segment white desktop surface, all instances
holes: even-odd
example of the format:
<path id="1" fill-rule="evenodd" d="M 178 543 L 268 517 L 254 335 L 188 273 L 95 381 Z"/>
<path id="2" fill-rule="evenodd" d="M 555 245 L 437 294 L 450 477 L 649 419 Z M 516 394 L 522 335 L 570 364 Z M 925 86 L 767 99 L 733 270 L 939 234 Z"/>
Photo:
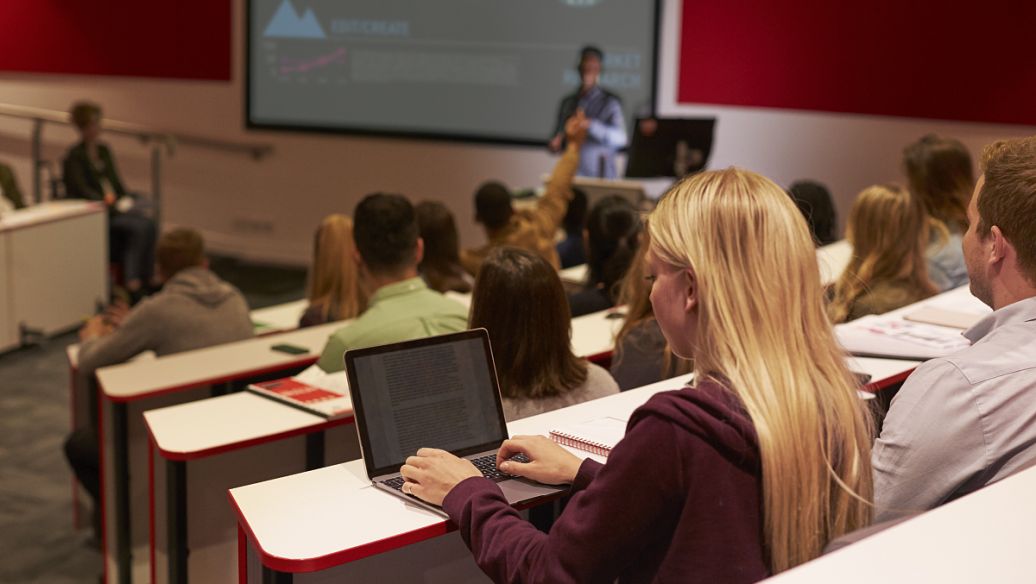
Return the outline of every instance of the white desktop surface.
<path id="1" fill-rule="evenodd" d="M 126 401 L 158 392 L 195 385 L 201 385 L 252 371 L 259 371 L 286 366 L 296 362 L 306 362 L 318 357 L 330 334 L 347 323 L 342 321 L 200 349 L 178 353 L 147 361 L 120 364 L 98 369 L 97 376 L 105 396 L 116 401 Z M 270 347 L 279 344 L 291 344 L 309 349 L 307 354 L 295 355 L 273 351 Z"/>
<path id="2" fill-rule="evenodd" d="M 587 358 L 609 353 L 614 349 L 615 336 L 622 326 L 625 320 L 621 316 L 611 317 L 616 314 L 621 315 L 625 314 L 625 309 L 620 307 L 615 309 L 610 309 L 573 318 L 571 323 L 572 329 L 572 349 L 576 356 Z"/>
<path id="3" fill-rule="evenodd" d="M 1036 556 L 1033 552 L 1036 537 L 1036 471 L 1034 467 L 841 549 L 772 578 L 766 581 L 782 584 L 814 583 L 871 584 L 875 582 L 1007 583 L 1031 583 L 1036 581 Z"/>
<path id="4" fill-rule="evenodd" d="M 821 247 L 817 248 L 817 258 L 820 271 L 822 285 L 828 285 L 834 283 L 846 268 L 852 256 L 852 246 L 848 241 L 843 239 Z"/>
<path id="5" fill-rule="evenodd" d="M 203 455 L 208 452 L 257 440 L 267 440 L 281 434 L 329 423 L 325 418 L 298 409 L 283 405 L 273 400 L 247 392 L 238 393 L 147 411 L 143 415 L 156 446 L 164 457 L 181 460 Z"/>
<path id="6" fill-rule="evenodd" d="M 992 312 L 990 308 L 972 295 L 967 284 L 921 301 L 906 306 L 875 317 L 867 317 L 835 326 L 836 335 L 841 345 L 848 351 L 853 353 L 883 356 L 909 356 L 926 359 L 944 356 L 947 352 L 939 349 L 909 342 L 883 334 L 869 331 L 866 324 L 875 320 L 885 321 L 900 320 L 905 316 L 926 307 L 931 307 L 978 315 L 986 315 Z"/>
<path id="7" fill-rule="evenodd" d="M 251 311 L 250 316 L 257 334 L 267 334 L 273 332 L 294 330 L 298 328 L 300 319 L 308 306 L 308 300 L 302 299 Z"/>

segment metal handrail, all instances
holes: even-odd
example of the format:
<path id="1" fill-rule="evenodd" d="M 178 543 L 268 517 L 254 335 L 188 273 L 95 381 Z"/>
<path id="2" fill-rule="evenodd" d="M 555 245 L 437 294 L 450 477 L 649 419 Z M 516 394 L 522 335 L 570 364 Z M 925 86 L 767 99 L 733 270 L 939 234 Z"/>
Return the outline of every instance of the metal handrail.
<path id="1" fill-rule="evenodd" d="M 177 147 L 181 145 L 249 155 L 257 161 L 273 152 L 273 146 L 269 144 L 251 144 L 176 132 L 167 132 L 132 123 L 109 119 L 103 119 L 101 127 L 102 132 L 132 137 L 151 147 L 151 168 L 152 196 L 157 215 L 160 211 L 161 151 L 163 147 L 168 155 L 174 155 Z M 67 112 L 33 107 L 8 104 L 0 104 L 0 116 L 10 117 L 27 120 L 33 122 L 32 140 L 33 186 L 34 199 L 37 203 L 41 201 L 42 182 L 41 169 L 45 163 L 42 159 L 42 133 L 44 124 L 73 125 Z M 155 216 L 156 223 L 160 223 L 160 217 Z"/>

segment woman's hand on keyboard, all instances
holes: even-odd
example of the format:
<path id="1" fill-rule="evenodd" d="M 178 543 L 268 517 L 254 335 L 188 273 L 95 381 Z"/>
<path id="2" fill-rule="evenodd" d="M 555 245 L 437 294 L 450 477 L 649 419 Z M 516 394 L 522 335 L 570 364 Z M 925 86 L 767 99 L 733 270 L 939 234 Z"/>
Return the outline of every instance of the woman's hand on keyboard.
<path id="1" fill-rule="evenodd" d="M 443 500 L 452 488 L 467 478 L 484 476 L 469 460 L 459 458 L 444 450 L 429 448 L 420 448 L 415 456 L 408 457 L 399 471 L 406 480 L 402 488 L 404 493 L 411 494 L 427 502 L 441 506 Z"/>
<path id="2" fill-rule="evenodd" d="M 503 443 L 497 455 L 497 468 L 506 473 L 523 477 L 547 484 L 567 484 L 573 482 L 583 461 L 545 436 L 516 436 Z M 510 459 L 519 454 L 524 455 L 530 462 L 521 462 Z"/>

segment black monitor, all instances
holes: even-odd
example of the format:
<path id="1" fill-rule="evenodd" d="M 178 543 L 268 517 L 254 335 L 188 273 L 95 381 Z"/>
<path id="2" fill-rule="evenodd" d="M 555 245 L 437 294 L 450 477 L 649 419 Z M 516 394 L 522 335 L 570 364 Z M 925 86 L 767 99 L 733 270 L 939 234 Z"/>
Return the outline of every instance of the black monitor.
<path id="1" fill-rule="evenodd" d="M 629 178 L 679 177 L 705 169 L 711 150 L 716 118 L 663 118 L 645 117 L 636 119 L 632 140 L 628 150 L 628 157 L 625 176 Z"/>

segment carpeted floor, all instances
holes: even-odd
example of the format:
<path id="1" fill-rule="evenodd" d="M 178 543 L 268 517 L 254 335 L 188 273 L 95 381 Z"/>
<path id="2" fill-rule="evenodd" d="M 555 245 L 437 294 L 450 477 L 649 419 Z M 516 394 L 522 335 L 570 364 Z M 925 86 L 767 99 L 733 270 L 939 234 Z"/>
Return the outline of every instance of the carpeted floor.
<path id="1" fill-rule="evenodd" d="M 72 522 L 71 475 L 63 456 L 62 443 L 69 429 L 68 392 L 68 372 L 64 348 L 78 339 L 75 333 L 70 333 L 34 346 L 0 355 L 0 543 L 0 583 L 38 582 L 52 584 L 97 582 L 101 569 L 100 555 L 88 530 L 75 532 Z M 302 298 L 305 270 L 251 265 L 226 258 L 213 258 L 211 266 L 217 273 L 240 288 L 254 309 Z"/>

